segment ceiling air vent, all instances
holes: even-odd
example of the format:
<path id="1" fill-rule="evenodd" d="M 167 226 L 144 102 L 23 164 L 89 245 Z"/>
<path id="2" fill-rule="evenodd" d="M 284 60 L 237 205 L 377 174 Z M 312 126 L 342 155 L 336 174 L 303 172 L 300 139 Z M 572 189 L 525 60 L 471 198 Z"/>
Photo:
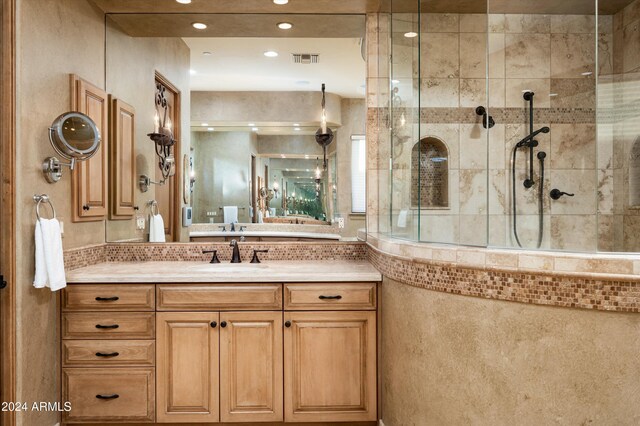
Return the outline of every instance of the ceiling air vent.
<path id="1" fill-rule="evenodd" d="M 319 55 L 317 54 L 301 53 L 293 53 L 292 55 L 293 61 L 294 63 L 305 64 L 314 64 L 319 62 Z"/>

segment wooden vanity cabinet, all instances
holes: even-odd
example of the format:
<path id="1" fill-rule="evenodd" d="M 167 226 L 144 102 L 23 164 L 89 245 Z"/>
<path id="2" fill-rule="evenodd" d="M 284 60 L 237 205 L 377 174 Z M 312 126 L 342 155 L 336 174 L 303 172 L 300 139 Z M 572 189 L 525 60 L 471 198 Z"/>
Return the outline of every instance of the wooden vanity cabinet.
<path id="1" fill-rule="evenodd" d="M 72 412 L 63 414 L 63 423 L 137 423 L 204 424 L 227 423 L 260 424 L 354 422 L 374 425 L 377 418 L 376 283 L 222 284 L 71 284 L 62 293 L 62 395 L 75 403 Z M 119 394 L 115 401 L 100 399 L 97 394 Z M 116 329 L 96 329 L 95 324 L 121 326 Z"/>

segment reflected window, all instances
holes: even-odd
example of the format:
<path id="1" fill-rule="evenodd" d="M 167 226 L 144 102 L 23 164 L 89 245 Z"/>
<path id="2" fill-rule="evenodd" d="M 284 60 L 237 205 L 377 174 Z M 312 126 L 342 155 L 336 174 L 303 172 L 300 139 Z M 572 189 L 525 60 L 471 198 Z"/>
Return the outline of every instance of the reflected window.
<path id="1" fill-rule="evenodd" d="M 351 174 L 352 194 L 352 213 L 365 213 L 366 209 L 366 142 L 364 136 L 352 136 Z"/>
<path id="2" fill-rule="evenodd" d="M 413 146 L 411 157 L 411 193 L 412 207 L 417 208 L 448 208 L 448 150 L 445 144 L 440 139 L 433 137 L 425 137 Z"/>

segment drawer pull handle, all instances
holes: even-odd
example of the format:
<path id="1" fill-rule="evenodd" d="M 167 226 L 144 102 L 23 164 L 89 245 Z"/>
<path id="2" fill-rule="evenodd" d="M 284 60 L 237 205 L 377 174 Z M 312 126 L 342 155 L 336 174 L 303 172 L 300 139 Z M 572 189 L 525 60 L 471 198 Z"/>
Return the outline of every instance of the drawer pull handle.
<path id="1" fill-rule="evenodd" d="M 118 296 L 108 297 L 101 297 L 99 296 L 94 299 L 97 301 L 115 301 L 119 300 L 119 298 Z"/>
<path id="2" fill-rule="evenodd" d="M 109 325 L 105 325 L 97 324 L 95 327 L 99 329 L 115 329 L 119 328 L 119 325 L 117 324 Z"/>
<path id="3" fill-rule="evenodd" d="M 341 295 L 329 296 L 321 295 L 320 294 L 319 299 L 324 300 L 338 300 L 342 299 L 342 297 Z"/>
<path id="4" fill-rule="evenodd" d="M 107 395 L 103 395 L 99 394 L 95 396 L 98 399 L 102 399 L 106 400 L 119 398 L 119 395 L 117 394 Z"/>
<path id="5" fill-rule="evenodd" d="M 119 356 L 119 354 L 118 352 L 106 353 L 97 352 L 95 355 L 99 357 L 114 357 Z"/>

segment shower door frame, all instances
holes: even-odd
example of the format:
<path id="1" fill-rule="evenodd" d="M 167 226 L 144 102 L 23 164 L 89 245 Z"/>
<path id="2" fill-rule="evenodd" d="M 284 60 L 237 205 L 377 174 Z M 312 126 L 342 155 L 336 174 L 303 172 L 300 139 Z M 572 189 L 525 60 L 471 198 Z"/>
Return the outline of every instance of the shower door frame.
<path id="1" fill-rule="evenodd" d="M 15 401 L 16 328 L 15 255 L 15 146 L 16 124 L 16 77 L 15 73 L 16 19 L 16 0 L 3 0 L 0 4 L 0 51 L 0 65 L 3 78 L 0 82 L 0 156 L 2 163 L 0 171 L 0 267 L 5 281 L 9 284 L 0 291 L 0 393 L 2 401 Z M 0 411 L 0 426 L 11 426 L 15 425 L 15 413 L 11 411 Z"/>

